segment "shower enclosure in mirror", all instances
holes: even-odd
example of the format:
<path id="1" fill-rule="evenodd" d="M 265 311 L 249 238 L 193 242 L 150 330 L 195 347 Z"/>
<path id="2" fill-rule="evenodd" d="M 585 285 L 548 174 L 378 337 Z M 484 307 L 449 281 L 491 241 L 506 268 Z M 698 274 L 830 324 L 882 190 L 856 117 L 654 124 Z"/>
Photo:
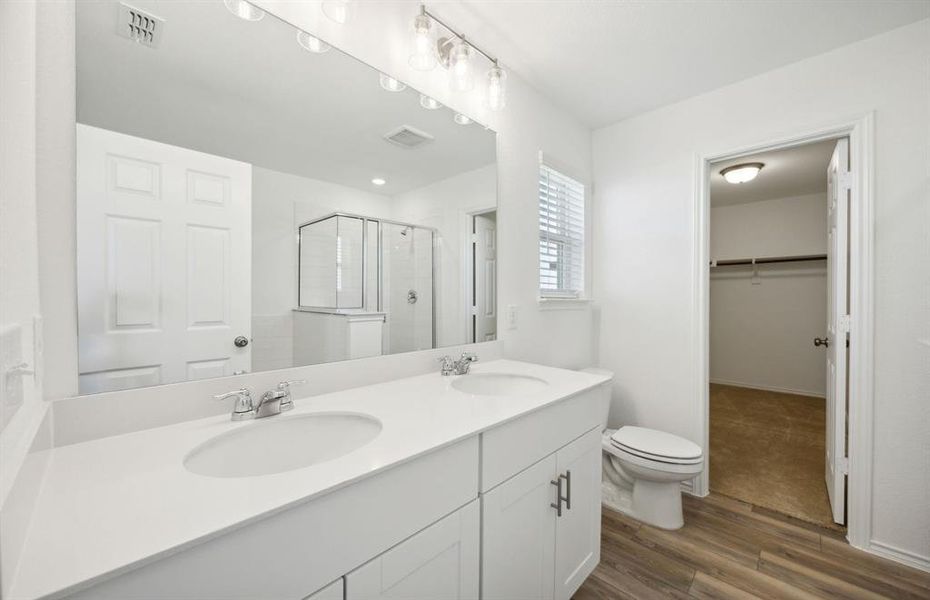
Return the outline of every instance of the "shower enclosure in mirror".
<path id="1" fill-rule="evenodd" d="M 496 337 L 496 134 L 478 125 L 457 123 L 452 112 L 402 84 L 385 86 L 383 74 L 325 44 L 309 43 L 313 32 L 302 32 L 269 14 L 255 22 L 228 11 L 223 1 L 104 0 L 77 3 L 77 266 L 80 392 L 92 393 L 483 341 Z M 126 37 L 128 14 L 142 15 L 160 24 L 159 35 L 139 42 Z"/>
<path id="2" fill-rule="evenodd" d="M 434 228 L 337 213 L 302 224 L 298 230 L 298 307 L 294 316 L 296 336 L 295 359 L 299 365 L 433 348 L 436 344 L 434 321 Z"/>

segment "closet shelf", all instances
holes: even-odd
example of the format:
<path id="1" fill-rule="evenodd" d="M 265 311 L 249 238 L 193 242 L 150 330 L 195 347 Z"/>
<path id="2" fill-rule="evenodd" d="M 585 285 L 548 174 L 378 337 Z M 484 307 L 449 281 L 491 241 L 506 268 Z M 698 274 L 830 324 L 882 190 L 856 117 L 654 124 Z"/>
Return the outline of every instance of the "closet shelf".
<path id="1" fill-rule="evenodd" d="M 826 254 L 814 254 L 812 255 L 802 255 L 788 256 L 766 257 L 710 260 L 710 267 L 741 265 L 754 265 L 780 263 L 801 262 L 820 261 L 828 259 Z"/>

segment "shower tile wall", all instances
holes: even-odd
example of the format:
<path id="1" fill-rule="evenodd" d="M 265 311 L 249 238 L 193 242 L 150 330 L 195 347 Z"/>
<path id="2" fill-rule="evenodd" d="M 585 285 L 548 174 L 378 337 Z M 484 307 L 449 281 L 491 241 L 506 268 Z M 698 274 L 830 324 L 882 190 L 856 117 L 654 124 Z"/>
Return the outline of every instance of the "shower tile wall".
<path id="1" fill-rule="evenodd" d="M 422 229 L 410 229 L 391 224 L 383 224 L 382 245 L 384 250 L 382 282 L 384 287 L 383 308 L 387 315 L 384 331 L 383 346 L 384 354 L 431 348 L 433 335 L 432 326 L 433 315 L 432 296 L 432 237 L 430 231 Z M 417 298 L 415 303 L 408 302 L 408 297 L 411 291 L 416 293 Z M 407 235 L 401 234 L 406 228 Z"/>

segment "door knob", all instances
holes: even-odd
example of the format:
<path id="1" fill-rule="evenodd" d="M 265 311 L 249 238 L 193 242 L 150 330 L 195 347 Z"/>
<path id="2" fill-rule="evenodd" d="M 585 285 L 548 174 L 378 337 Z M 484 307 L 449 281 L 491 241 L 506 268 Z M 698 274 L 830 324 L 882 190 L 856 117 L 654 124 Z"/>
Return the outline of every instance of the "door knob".
<path id="1" fill-rule="evenodd" d="M 239 335 L 234 340 L 234 346 L 241 348 L 248 346 L 249 342 L 249 338 Z"/>
<path id="2" fill-rule="evenodd" d="M 818 347 L 820 346 L 829 347 L 829 338 L 825 337 L 825 338 L 814 337 L 814 345 Z"/>

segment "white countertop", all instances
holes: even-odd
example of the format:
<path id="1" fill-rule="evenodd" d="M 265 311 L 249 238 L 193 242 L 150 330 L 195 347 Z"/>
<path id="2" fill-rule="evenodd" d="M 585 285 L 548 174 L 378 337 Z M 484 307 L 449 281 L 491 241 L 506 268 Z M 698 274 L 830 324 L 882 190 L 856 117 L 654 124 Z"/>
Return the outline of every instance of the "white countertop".
<path id="1" fill-rule="evenodd" d="M 334 460 L 279 474 L 240 478 L 213 478 L 187 472 L 182 460 L 194 448 L 214 436 L 241 427 L 261 427 L 266 420 L 232 422 L 226 414 L 47 450 L 48 467 L 10 595 L 14 599 L 31 599 L 64 592 L 161 557 L 384 470 L 415 457 L 463 439 L 607 381 L 604 376 L 506 360 L 474 364 L 472 373 L 504 372 L 538 377 L 550 383 L 546 389 L 526 396 L 474 396 L 452 388 L 453 377 L 441 377 L 438 372 L 306 398 L 295 397 L 295 409 L 273 419 L 334 410 L 366 413 L 379 419 L 384 427 L 378 437 L 363 447 Z"/>

